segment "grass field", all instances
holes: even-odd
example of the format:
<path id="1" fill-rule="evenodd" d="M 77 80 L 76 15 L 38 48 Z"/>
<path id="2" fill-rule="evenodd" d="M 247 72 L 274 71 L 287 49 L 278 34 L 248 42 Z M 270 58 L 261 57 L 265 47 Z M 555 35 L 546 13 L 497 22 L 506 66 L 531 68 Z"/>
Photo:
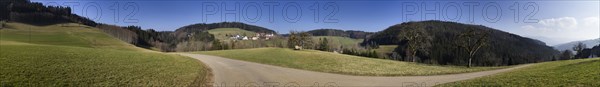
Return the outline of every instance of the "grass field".
<path id="1" fill-rule="evenodd" d="M 443 87 L 450 86 L 471 87 L 475 86 L 502 87 L 547 87 L 551 86 L 554 87 L 600 87 L 600 58 L 593 58 L 591 59 L 581 59 L 573 60 L 557 61 L 540 63 L 524 68 L 495 75 L 469 80 L 439 85 Z"/>
<path id="2" fill-rule="evenodd" d="M 76 24 L 61 24 L 45 26 L 34 26 L 25 24 L 17 23 L 9 23 L 8 29 L 3 29 L 0 33 L 0 40 L 5 41 L 9 41 L 24 42 L 34 44 L 58 45 L 67 46 L 71 46 L 93 48 L 99 48 L 114 49 L 134 51 L 142 51 L 146 49 L 139 48 L 127 43 L 121 41 L 101 32 L 97 29 Z"/>
<path id="3" fill-rule="evenodd" d="M 346 47 L 354 47 L 358 45 L 359 43 L 363 41 L 363 39 L 355 39 L 346 37 L 334 36 L 316 36 L 314 37 L 312 38 L 314 39 L 316 43 L 317 41 L 318 43 L 319 39 L 326 38 L 331 42 L 328 43 L 333 44 L 335 44 L 337 48 L 338 47 L 340 47 L 336 45 L 340 45 Z"/>
<path id="4" fill-rule="evenodd" d="M 502 68 L 504 67 L 476 67 L 470 68 L 454 66 L 438 66 L 404 62 L 370 58 L 361 57 L 320 51 L 310 50 L 304 50 L 298 51 L 282 48 L 257 48 L 255 49 L 225 50 L 217 51 L 211 51 L 193 52 L 195 53 L 220 56 L 228 58 L 273 65 L 314 71 L 345 74 L 354 75 L 377 76 L 401 76 L 424 75 L 429 75 L 446 74 L 457 73 L 472 72 Z"/>
<path id="5" fill-rule="evenodd" d="M 135 47 L 103 33 L 92 27 L 87 27 L 76 24 L 63 24 L 44 26 L 35 26 L 17 23 L 8 23 L 6 28 L 0 30 L 0 86 L 184 86 L 197 85 L 202 82 L 207 80 L 206 76 L 208 72 L 206 68 L 198 61 L 194 59 L 177 55 L 167 54 L 147 50 Z"/>

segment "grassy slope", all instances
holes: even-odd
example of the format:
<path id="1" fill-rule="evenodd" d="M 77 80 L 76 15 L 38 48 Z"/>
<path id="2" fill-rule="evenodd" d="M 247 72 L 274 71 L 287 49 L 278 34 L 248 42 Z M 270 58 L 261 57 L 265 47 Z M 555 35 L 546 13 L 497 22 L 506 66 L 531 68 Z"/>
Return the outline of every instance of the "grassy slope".
<path id="1" fill-rule="evenodd" d="M 378 76 L 398 76 L 421 75 L 431 75 L 442 74 L 459 73 L 479 71 L 501 68 L 502 67 L 477 67 L 471 68 L 452 66 L 437 66 L 420 64 L 405 62 L 369 58 L 347 55 L 311 50 L 307 50 L 295 51 L 290 49 L 280 48 L 258 48 L 254 49 L 229 50 L 213 51 L 208 51 L 196 52 L 194 53 L 213 55 L 236 59 L 241 60 L 254 62 L 273 65 L 308 70 L 324 72 L 355 75 Z"/>
<path id="2" fill-rule="evenodd" d="M 490 76 L 469 80 L 439 85 L 442 86 L 499 86 L 514 87 L 518 86 L 527 87 L 539 87 L 556 86 L 561 87 L 565 86 L 588 87 L 600 87 L 600 58 L 594 58 L 592 59 L 583 59 L 573 60 L 559 61 L 539 63 L 532 66 L 512 71 Z"/>
<path id="3" fill-rule="evenodd" d="M 220 40 L 227 41 L 229 41 L 229 37 L 226 36 L 227 34 L 232 35 L 237 35 L 235 34 L 250 36 L 255 36 L 256 34 L 255 32 L 244 30 L 237 28 L 215 28 L 217 29 L 212 29 L 208 31 L 211 34 L 215 35 L 216 38 Z"/>
<path id="4" fill-rule="evenodd" d="M 45 26 L 42 27 L 38 26 L 34 26 L 18 23 L 8 23 L 10 29 L 3 29 L 0 33 L 2 36 L 0 40 L 5 41 L 13 41 L 30 43 L 35 44 L 57 45 L 70 46 L 82 47 L 95 48 L 101 48 L 114 49 L 136 51 L 141 51 L 145 49 L 138 48 L 130 44 L 125 43 L 117 39 L 111 37 L 104 33 L 102 33 L 98 30 L 94 28 L 84 27 L 79 27 L 83 25 L 71 24 L 61 24 Z"/>
<path id="5" fill-rule="evenodd" d="M 364 40 L 360 39 L 355 39 L 346 37 L 334 36 L 317 36 L 313 37 L 314 40 L 318 42 L 319 40 L 319 39 L 323 38 L 327 38 L 330 42 L 328 43 L 332 44 L 336 44 L 341 45 L 345 47 L 352 47 L 356 46 L 361 42 Z"/>
<path id="6" fill-rule="evenodd" d="M 139 48 L 133 46 L 118 40 L 98 31 L 97 29 L 75 26 L 77 24 L 64 24 L 68 26 L 54 25 L 40 27 L 17 23 L 8 23 L 10 29 L 4 29 L 0 30 L 0 86 L 101 86 L 186 86 L 202 81 L 207 73 L 199 61 L 186 57 L 149 51 Z"/>

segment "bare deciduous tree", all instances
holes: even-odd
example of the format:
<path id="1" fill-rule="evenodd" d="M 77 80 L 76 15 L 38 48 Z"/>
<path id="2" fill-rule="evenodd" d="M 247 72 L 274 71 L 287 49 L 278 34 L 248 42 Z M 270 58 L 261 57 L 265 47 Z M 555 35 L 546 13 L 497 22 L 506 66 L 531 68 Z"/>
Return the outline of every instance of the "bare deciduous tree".
<path id="1" fill-rule="evenodd" d="M 296 48 L 294 47 L 298 46 L 302 48 L 305 48 L 314 49 L 314 42 L 312 38 L 312 35 L 310 33 L 302 32 L 296 32 L 292 31 L 290 34 L 290 35 L 288 39 L 288 47 L 291 48 Z"/>
<path id="2" fill-rule="evenodd" d="M 408 52 L 407 54 L 412 62 L 416 62 L 417 60 L 416 56 L 417 52 L 428 52 L 425 50 L 429 47 L 431 47 L 431 43 L 430 42 L 432 39 L 432 37 L 426 32 L 422 29 L 410 29 L 406 30 L 406 33 L 402 34 L 401 35 L 401 36 L 403 39 L 408 41 L 408 46 L 407 48 Z"/>
<path id="3" fill-rule="evenodd" d="M 478 50 L 484 46 L 488 45 L 488 38 L 489 36 L 488 31 L 482 30 L 484 31 L 477 31 L 474 29 L 470 28 L 465 32 L 464 32 L 458 36 L 459 38 L 458 43 L 459 47 L 468 52 L 468 57 L 469 55 L 468 62 L 468 67 L 471 67 L 472 65 L 472 60 L 477 52 L 478 52 Z"/>
<path id="4" fill-rule="evenodd" d="M 586 45 L 581 42 L 579 42 L 575 45 L 574 45 L 572 49 L 574 50 L 572 51 L 575 51 L 577 53 L 581 53 L 582 50 L 586 48 L 587 48 Z"/>

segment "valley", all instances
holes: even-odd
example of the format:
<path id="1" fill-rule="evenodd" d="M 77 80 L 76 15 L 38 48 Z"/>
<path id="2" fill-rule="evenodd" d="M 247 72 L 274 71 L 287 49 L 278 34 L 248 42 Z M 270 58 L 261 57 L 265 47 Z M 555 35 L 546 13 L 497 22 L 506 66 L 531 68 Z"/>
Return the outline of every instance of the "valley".
<path id="1" fill-rule="evenodd" d="M 388 1 L 247 1 L 226 0 L 222 1 L 111 1 L 15 0 L 2 0 L 0 4 L 0 87 L 85 87 L 89 86 L 162 87 L 340 87 L 435 87 L 555 87 L 600 87 L 600 47 L 596 39 L 588 40 L 582 39 L 595 38 L 599 34 L 600 24 L 598 17 L 600 1 L 560 1 L 560 3 L 544 1 Z M 456 15 L 459 20 L 467 13 L 470 19 L 466 21 L 448 19 L 446 11 Z M 469 7 L 470 11 L 484 11 L 482 12 L 462 12 L 462 6 Z M 572 42 L 550 46 L 546 43 L 568 42 Z M 521 15 L 528 12 L 533 8 L 533 12 L 540 14 Z M 433 14 L 446 17 L 428 19 Z M 496 19 L 490 19 L 492 13 L 496 13 Z M 261 7 L 270 7 L 267 11 Z M 270 20 L 253 20 L 266 18 Z M 453 8 L 460 12 L 452 12 Z M 435 4 L 435 9 L 430 8 Z"/>

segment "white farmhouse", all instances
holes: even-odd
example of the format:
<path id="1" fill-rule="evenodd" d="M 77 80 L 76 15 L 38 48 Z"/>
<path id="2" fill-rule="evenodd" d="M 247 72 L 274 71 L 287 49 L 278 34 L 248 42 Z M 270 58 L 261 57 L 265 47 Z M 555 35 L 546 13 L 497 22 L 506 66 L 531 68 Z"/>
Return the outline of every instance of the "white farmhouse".
<path id="1" fill-rule="evenodd" d="M 243 36 L 242 40 L 248 40 L 249 38 L 247 36 Z"/>

